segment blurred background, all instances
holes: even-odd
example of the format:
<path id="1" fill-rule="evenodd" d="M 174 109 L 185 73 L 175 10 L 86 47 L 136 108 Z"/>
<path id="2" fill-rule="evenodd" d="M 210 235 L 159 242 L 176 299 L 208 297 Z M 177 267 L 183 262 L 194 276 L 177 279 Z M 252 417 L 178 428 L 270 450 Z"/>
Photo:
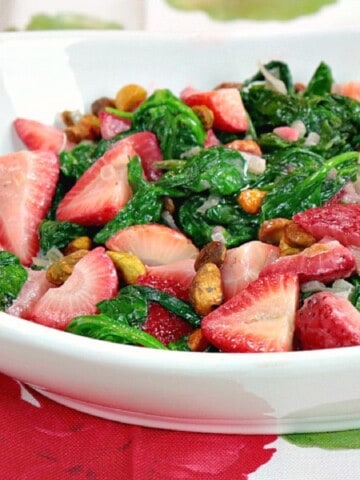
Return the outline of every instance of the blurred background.
<path id="1" fill-rule="evenodd" d="M 107 29 L 148 30 L 154 32 L 213 32 L 227 30 L 255 31 L 259 29 L 273 29 L 314 28 L 351 27 L 360 25 L 360 0 L 184 0 L 30 0 L 0 0 L 0 30 L 14 31 L 29 30 L 69 29 Z"/>

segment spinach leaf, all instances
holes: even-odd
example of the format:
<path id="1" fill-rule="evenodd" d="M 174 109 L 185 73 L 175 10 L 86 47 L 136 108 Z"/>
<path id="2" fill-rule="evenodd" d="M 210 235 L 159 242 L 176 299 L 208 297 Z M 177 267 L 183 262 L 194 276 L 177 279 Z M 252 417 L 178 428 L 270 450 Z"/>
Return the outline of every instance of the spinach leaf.
<path id="1" fill-rule="evenodd" d="M 200 120 L 190 107 L 189 107 L 167 89 L 155 91 L 152 95 L 137 108 L 133 115 L 132 122 L 132 128 L 137 131 L 152 131 L 158 138 L 164 159 L 179 158 L 193 147 L 203 146 L 205 139 L 205 132 Z"/>
<path id="2" fill-rule="evenodd" d="M 201 247 L 212 241 L 214 233 L 217 232 L 222 236 L 228 248 L 234 247 L 245 242 L 256 238 L 258 229 L 260 224 L 258 215 L 249 215 L 240 208 L 236 201 L 236 197 L 219 197 L 215 205 L 211 206 L 213 197 L 208 197 L 204 195 L 193 195 L 186 200 L 179 208 L 179 221 L 181 228 L 187 236 L 189 236 L 197 246 Z"/>
<path id="3" fill-rule="evenodd" d="M 93 143 L 81 143 L 70 150 L 65 150 L 60 153 L 60 168 L 62 173 L 67 177 L 71 177 L 77 180 L 93 163 L 93 155 L 97 145 Z"/>
<path id="4" fill-rule="evenodd" d="M 19 258 L 7 251 L 0 251 L 0 310 L 4 311 L 8 307 L 9 307 L 20 291 L 28 276 L 26 269 L 20 264 Z"/>
<path id="5" fill-rule="evenodd" d="M 261 222 L 273 218 L 279 217 L 290 218 L 296 213 L 312 207 L 319 206 L 336 194 L 340 188 L 360 171 L 360 164 L 358 164 L 359 152 L 347 152 L 325 161 L 323 165 L 316 170 L 308 172 L 303 169 L 296 170 L 282 177 L 275 183 L 273 188 L 265 197 L 262 203 L 261 212 Z M 337 171 L 335 178 L 329 178 L 328 175 L 331 169 L 336 169 Z"/>
<path id="6" fill-rule="evenodd" d="M 177 168 L 167 172 L 158 180 L 157 185 L 163 188 L 164 190 L 176 188 L 199 193 L 204 191 L 208 191 L 213 194 L 228 195 L 238 192 L 248 184 L 247 163 L 238 151 L 222 146 L 218 146 L 207 149 L 203 149 L 197 154 L 191 157 Z"/>
<path id="7" fill-rule="evenodd" d="M 98 315 L 80 316 L 73 319 L 66 327 L 66 331 L 79 335 L 117 343 L 136 345 L 140 345 L 145 347 L 165 350 L 167 349 L 161 342 L 151 335 L 135 327 L 129 326 L 128 324 L 117 321 L 103 314 Z"/>
<path id="8" fill-rule="evenodd" d="M 105 315 L 116 321 L 120 321 L 134 327 L 140 327 L 145 322 L 148 311 L 148 305 L 147 301 L 142 294 L 135 289 L 131 289 L 127 291 L 123 290 L 114 298 L 109 300 L 105 300 L 97 304 L 97 307 L 100 313 Z"/>
<path id="9" fill-rule="evenodd" d="M 313 95 L 317 95 L 321 96 L 331 92 L 331 88 L 333 84 L 333 79 L 332 72 L 329 66 L 325 63 L 321 62 L 314 73 L 308 84 L 306 89 L 304 93 L 305 96 Z"/>
<path id="10" fill-rule="evenodd" d="M 291 71 L 290 71 L 289 67 L 286 63 L 279 61 L 271 61 L 264 65 L 264 68 L 272 75 L 282 81 L 285 85 L 288 93 L 294 93 L 294 88 Z M 266 80 L 262 72 L 258 71 L 255 75 L 248 79 L 243 83 L 243 87 L 246 87 L 250 85 L 255 82 L 264 81 Z"/>
<path id="11" fill-rule="evenodd" d="M 352 277 L 348 280 L 354 285 L 354 290 L 351 295 L 349 299 L 352 304 L 360 311 L 360 275 L 356 275 Z"/>
<path id="12" fill-rule="evenodd" d="M 169 294 L 148 286 L 136 285 L 130 285 L 125 287 L 121 290 L 121 294 L 133 294 L 134 291 L 139 293 L 147 301 L 152 301 L 156 302 L 171 312 L 182 318 L 194 327 L 199 327 L 201 319 L 200 318 L 193 309 L 191 305 Z"/>
<path id="13" fill-rule="evenodd" d="M 69 242 L 78 237 L 88 235 L 88 230 L 84 227 L 74 223 L 63 221 L 65 222 L 54 220 L 45 220 L 39 225 L 40 246 L 44 253 L 46 253 L 53 247 L 61 249 L 67 246 Z"/>

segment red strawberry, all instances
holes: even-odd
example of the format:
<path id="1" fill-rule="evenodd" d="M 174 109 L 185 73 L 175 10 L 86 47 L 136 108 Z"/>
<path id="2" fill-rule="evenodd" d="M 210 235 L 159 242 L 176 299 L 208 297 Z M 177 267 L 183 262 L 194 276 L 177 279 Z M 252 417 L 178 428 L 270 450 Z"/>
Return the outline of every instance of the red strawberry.
<path id="1" fill-rule="evenodd" d="M 27 269 L 28 277 L 21 290 L 18 296 L 7 310 L 7 313 L 21 318 L 26 319 L 37 301 L 45 294 L 47 290 L 53 286 L 46 278 L 46 270 L 37 270 Z"/>
<path id="2" fill-rule="evenodd" d="M 349 182 L 343 186 L 337 193 L 324 204 L 326 206 L 330 206 L 336 204 L 360 204 L 360 192 L 357 191 L 355 186 L 353 182 Z"/>
<path id="3" fill-rule="evenodd" d="M 184 102 L 191 107 L 197 105 L 206 105 L 214 114 L 214 121 L 213 128 L 216 129 L 228 132 L 245 132 L 248 128 L 248 117 L 241 98 L 240 93 L 237 88 L 223 88 L 221 89 L 203 92 L 201 91 L 195 91 L 192 89 L 186 89 L 182 92 L 181 97 Z"/>
<path id="4" fill-rule="evenodd" d="M 259 241 L 250 241 L 238 247 L 227 250 L 226 258 L 221 268 L 222 281 L 224 298 L 226 301 L 245 288 L 259 276 L 260 272 L 265 266 L 274 261 L 279 257 L 279 248 Z"/>
<path id="5" fill-rule="evenodd" d="M 193 330 L 189 324 L 174 314 L 170 312 L 163 307 L 155 303 L 151 302 L 149 306 L 148 316 L 142 328 L 146 332 L 154 336 L 161 342 L 166 345 L 170 342 L 175 341 L 188 334 Z"/>
<path id="6" fill-rule="evenodd" d="M 336 85 L 333 87 L 334 93 L 337 93 L 344 96 L 360 101 L 360 82 L 356 81 L 349 81 L 349 82 L 341 84 Z"/>
<path id="7" fill-rule="evenodd" d="M 220 141 L 216 136 L 212 128 L 206 131 L 206 138 L 204 143 L 204 147 L 207 148 L 211 148 L 209 147 L 220 145 Z"/>
<path id="8" fill-rule="evenodd" d="M 273 132 L 281 138 L 289 142 L 295 142 L 299 139 L 300 135 L 299 130 L 293 127 L 287 126 L 280 126 L 273 129 Z"/>
<path id="9" fill-rule="evenodd" d="M 132 193 L 128 181 L 127 165 L 130 158 L 136 155 L 136 153 L 130 142 L 125 139 L 117 143 L 92 165 L 85 172 L 76 183 L 64 197 L 60 203 L 57 210 L 57 219 L 63 221 L 68 221 L 84 225 L 103 225 L 112 219 L 130 198 Z"/>
<path id="10" fill-rule="evenodd" d="M 147 266 L 147 273 L 138 277 L 136 283 L 142 285 L 147 285 L 174 296 L 185 301 L 189 301 L 189 288 L 195 274 L 194 263 L 195 263 L 194 259 L 183 259 L 170 264 L 157 266 Z"/>
<path id="11" fill-rule="evenodd" d="M 23 265 L 29 266 L 32 262 L 32 258 L 38 253 L 39 247 L 38 226 L 44 218 L 51 203 L 58 179 L 59 173 L 59 162 L 57 156 L 51 152 L 39 152 L 21 151 L 0 157 L 0 181 L 1 185 L 0 194 L 0 249 L 7 250 L 18 256 Z"/>
<path id="12" fill-rule="evenodd" d="M 116 295 L 118 286 L 118 280 L 116 271 L 113 263 L 109 257 L 107 256 L 103 247 L 98 247 L 91 251 L 76 264 L 70 277 L 59 287 L 49 289 L 34 306 L 29 315 L 29 319 L 41 324 L 58 329 L 64 329 L 73 318 L 80 315 L 91 315 L 97 312 L 96 304 L 103 300 L 112 298 Z"/>
<path id="13" fill-rule="evenodd" d="M 135 225 L 122 229 L 107 240 L 106 247 L 110 250 L 132 253 L 141 259 L 144 264 L 149 266 L 158 265 L 163 265 L 190 258 L 195 258 L 198 253 L 198 249 L 185 235 L 178 231 L 166 226 L 158 224 L 148 224 L 144 225 Z"/>
<path id="14" fill-rule="evenodd" d="M 67 142 L 65 132 L 58 128 L 41 123 L 37 121 L 23 118 L 17 118 L 13 123 L 18 136 L 29 150 L 44 150 L 54 152 L 56 154 L 65 149 Z"/>
<path id="15" fill-rule="evenodd" d="M 275 274 L 260 278 L 249 284 L 247 288 L 232 298 L 224 304 L 203 318 L 201 327 L 204 335 L 210 343 L 225 352 L 261 352 L 288 351 L 292 349 L 296 310 L 298 305 L 298 299 L 299 289 L 297 276 L 290 274 Z"/>
<path id="16" fill-rule="evenodd" d="M 333 281 L 340 278 L 345 278 L 351 275 L 356 269 L 356 263 L 354 255 L 345 247 L 336 241 L 330 241 L 328 242 L 319 242 L 304 250 L 298 254 L 285 256 L 281 257 L 274 262 L 268 265 L 261 271 L 260 276 L 264 276 L 275 273 L 291 273 L 299 276 L 300 283 L 313 280 L 317 280 L 326 283 Z"/>
<path id="17" fill-rule="evenodd" d="M 162 175 L 162 171 L 154 167 L 154 162 L 163 160 L 162 154 L 156 135 L 148 131 L 143 131 L 145 132 L 140 132 L 127 137 L 126 140 L 131 143 L 134 149 L 141 159 L 144 172 L 146 178 L 150 181 L 154 181 L 159 179 Z"/>
<path id="18" fill-rule="evenodd" d="M 330 292 L 318 292 L 305 300 L 304 304 L 298 312 L 296 318 L 296 337 L 301 349 L 315 349 L 330 348 L 360 345 L 360 312 L 345 298 L 337 296 Z"/>
<path id="19" fill-rule="evenodd" d="M 131 123 L 129 119 L 120 118 L 112 114 L 105 111 L 106 110 L 101 110 L 98 115 L 100 123 L 100 130 L 102 138 L 106 139 L 106 140 L 110 139 L 119 133 L 129 130 Z"/>
<path id="20" fill-rule="evenodd" d="M 334 238 L 344 245 L 360 247 L 360 204 L 334 204 L 332 205 L 312 208 L 297 214 L 292 219 L 304 228 L 308 232 L 312 234 L 315 238 L 320 239 L 326 237 Z"/>

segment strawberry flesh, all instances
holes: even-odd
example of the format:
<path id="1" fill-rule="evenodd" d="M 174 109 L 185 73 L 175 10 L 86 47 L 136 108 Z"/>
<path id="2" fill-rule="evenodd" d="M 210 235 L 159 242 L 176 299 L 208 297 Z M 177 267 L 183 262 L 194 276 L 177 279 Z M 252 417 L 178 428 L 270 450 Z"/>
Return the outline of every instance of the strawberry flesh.
<path id="1" fill-rule="evenodd" d="M 356 269 L 356 261 L 352 252 L 335 240 L 333 241 L 319 242 L 305 249 L 300 253 L 281 257 L 274 262 L 268 265 L 261 271 L 260 276 L 265 276 L 275 273 L 284 273 L 288 272 L 299 276 L 299 280 L 301 283 L 309 281 L 316 280 L 321 282 L 328 283 L 337 279 L 349 277 Z"/>
<path id="2" fill-rule="evenodd" d="M 75 184 L 66 194 L 60 203 L 57 210 L 57 219 L 61 221 L 67 221 L 76 223 L 86 226 L 103 225 L 110 221 L 127 202 L 130 198 L 132 194 L 127 175 L 127 165 L 130 158 L 137 155 L 131 143 L 127 142 L 126 139 L 117 143 L 84 172 Z"/>
<path id="3" fill-rule="evenodd" d="M 175 341 L 192 332 L 192 327 L 186 322 L 160 305 L 150 301 L 147 319 L 142 328 L 146 332 L 152 335 L 165 345 L 171 342 Z"/>
<path id="4" fill-rule="evenodd" d="M 237 294 L 258 277 L 263 268 L 274 261 L 279 257 L 279 248 L 259 241 L 252 241 L 244 244 L 239 247 L 233 248 L 228 250 L 223 264 L 221 268 L 222 283 L 224 299 L 227 300 Z"/>
<path id="5" fill-rule="evenodd" d="M 343 204 L 339 203 L 326 206 L 312 208 L 297 214 L 292 219 L 317 239 L 327 237 L 337 239 L 341 244 L 347 246 L 353 246 L 360 247 L 360 204 Z"/>
<path id="6" fill-rule="evenodd" d="M 307 350 L 312 349 L 318 349 L 342 347 L 360 345 L 360 312 L 345 298 L 337 296 L 330 292 L 318 292 L 305 300 L 304 304 L 297 313 L 296 320 L 296 337 L 301 349 Z"/>
<path id="7" fill-rule="evenodd" d="M 204 335 L 211 344 L 225 352 L 264 352 L 287 351 L 291 350 L 293 345 L 293 335 L 295 324 L 295 316 L 298 305 L 299 288 L 297 276 L 292 274 L 282 274 L 278 273 L 257 279 L 251 283 L 243 290 L 207 316 L 203 318 L 201 327 Z"/>
<path id="8" fill-rule="evenodd" d="M 59 175 L 59 161 L 56 155 L 51 152 L 37 151 L 33 152 L 27 151 L 21 151 L 0 157 L 0 181 L 1 185 L 0 194 L 0 249 L 7 250 L 18 256 L 23 265 L 30 266 L 39 249 L 39 242 L 38 227 L 44 219 L 52 201 Z"/>
<path id="9" fill-rule="evenodd" d="M 116 116 L 103 110 L 101 110 L 98 115 L 100 123 L 100 130 L 102 138 L 109 140 L 117 134 L 126 131 L 130 129 L 131 121 L 128 119 L 123 119 Z"/>
<path id="10" fill-rule="evenodd" d="M 206 91 L 198 91 L 188 88 L 182 92 L 181 97 L 184 102 L 191 107 L 197 105 L 206 105 L 214 114 L 214 119 L 213 128 L 216 130 L 220 130 L 234 133 L 247 131 L 248 127 L 248 117 L 241 98 L 239 90 L 235 88 L 224 88 L 216 90 Z"/>
<path id="11" fill-rule="evenodd" d="M 163 265 L 190 258 L 194 258 L 198 255 L 198 250 L 189 238 L 180 232 L 169 227 L 159 224 L 147 224 L 143 225 L 136 225 L 125 228 L 121 230 L 108 239 L 106 243 L 107 248 L 115 251 L 132 253 L 142 260 L 143 264 L 151 266 L 158 265 Z"/>
<path id="12" fill-rule="evenodd" d="M 57 154 L 66 148 L 67 140 L 64 131 L 53 126 L 46 125 L 40 122 L 34 120 L 22 118 L 17 118 L 13 123 L 15 129 L 18 136 L 29 150 L 41 150 L 50 151 Z"/>
<path id="13" fill-rule="evenodd" d="M 59 287 L 49 289 L 34 306 L 29 314 L 29 319 L 33 321 L 53 328 L 64 329 L 73 318 L 82 315 L 91 315 L 97 313 L 97 303 L 103 300 L 112 298 L 116 295 L 118 287 L 118 277 L 113 263 L 106 253 L 104 247 L 98 247 L 91 251 L 76 264 L 70 277 Z"/>

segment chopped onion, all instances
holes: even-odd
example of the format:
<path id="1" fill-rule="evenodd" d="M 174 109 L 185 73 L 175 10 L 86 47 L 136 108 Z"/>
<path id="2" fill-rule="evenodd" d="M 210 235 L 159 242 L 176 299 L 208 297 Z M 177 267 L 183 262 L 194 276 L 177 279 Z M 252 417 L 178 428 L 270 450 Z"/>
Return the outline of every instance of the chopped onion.
<path id="1" fill-rule="evenodd" d="M 260 174 L 264 172 L 266 168 L 266 160 L 263 158 L 257 155 L 246 152 L 241 152 L 241 154 L 246 161 L 247 161 L 248 167 L 249 172 L 256 174 Z"/>
<path id="2" fill-rule="evenodd" d="M 354 286 L 349 282 L 343 279 L 339 279 L 334 281 L 331 287 L 327 287 L 324 283 L 317 281 L 311 281 L 303 284 L 301 287 L 302 292 L 307 293 L 313 293 L 322 291 L 326 291 L 334 294 L 341 297 L 348 298 L 354 290 Z"/>
<path id="3" fill-rule="evenodd" d="M 215 226 L 213 230 L 211 236 L 212 241 L 219 241 L 225 244 L 226 242 L 226 238 L 225 240 L 224 233 L 225 229 L 221 226 Z"/>
<path id="4" fill-rule="evenodd" d="M 37 257 L 33 257 L 32 261 L 33 265 L 42 268 L 47 268 L 52 264 L 59 260 L 64 256 L 62 252 L 56 247 L 51 247 L 47 253 L 48 254 L 44 255 L 40 253 Z"/>
<path id="5" fill-rule="evenodd" d="M 303 121 L 299 120 L 295 120 L 291 125 L 291 127 L 297 130 L 299 134 L 299 137 L 302 138 L 305 136 L 306 132 L 306 127 Z"/>
<path id="6" fill-rule="evenodd" d="M 304 144 L 307 146 L 317 146 L 320 140 L 320 135 L 316 132 L 310 132 L 306 138 Z"/>
<path id="7" fill-rule="evenodd" d="M 219 196 L 211 195 L 210 195 L 208 199 L 197 209 L 197 212 L 203 214 L 210 208 L 215 206 L 219 204 L 220 198 Z"/>
<path id="8" fill-rule="evenodd" d="M 200 153 L 201 149 L 199 146 L 194 146 L 185 152 L 180 155 L 180 157 L 181 159 L 186 158 L 188 158 L 196 155 Z"/>
<path id="9" fill-rule="evenodd" d="M 161 215 L 165 223 L 171 228 L 176 229 L 174 230 L 179 230 L 178 226 L 177 226 L 173 217 L 169 211 L 165 210 L 166 211 L 163 211 Z"/>
<path id="10" fill-rule="evenodd" d="M 287 89 L 284 82 L 273 75 L 260 63 L 259 64 L 259 69 L 260 71 L 263 75 L 267 83 L 268 87 L 272 90 L 282 94 L 287 94 Z"/>

